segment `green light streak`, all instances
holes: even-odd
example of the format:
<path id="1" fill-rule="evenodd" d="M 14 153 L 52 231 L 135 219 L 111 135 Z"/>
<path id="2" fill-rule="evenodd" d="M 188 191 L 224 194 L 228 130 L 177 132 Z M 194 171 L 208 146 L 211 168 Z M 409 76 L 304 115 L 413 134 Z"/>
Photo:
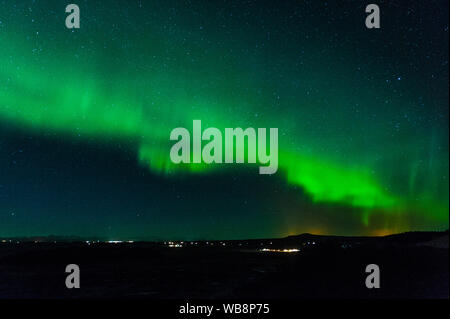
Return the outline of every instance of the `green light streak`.
<path id="1" fill-rule="evenodd" d="M 258 85 L 241 72 L 229 70 L 229 61 L 220 65 L 211 73 L 224 75 L 214 85 L 203 88 L 203 84 L 211 80 L 211 76 L 204 71 L 195 69 L 185 71 L 182 67 L 138 72 L 119 69 L 115 71 L 113 59 L 103 62 L 109 67 L 108 72 L 102 72 L 98 62 L 92 62 L 92 57 L 83 56 L 87 62 L 78 62 L 64 55 L 60 61 L 55 61 L 52 53 L 37 58 L 33 55 L 31 46 L 15 40 L 18 36 L 4 33 L 1 40 L 0 58 L 2 62 L 0 70 L 0 121 L 14 125 L 36 134 L 43 131 L 51 131 L 68 139 L 95 139 L 98 143 L 123 142 L 136 153 L 137 160 L 153 172 L 169 176 L 181 173 L 196 173 L 205 174 L 222 169 L 224 165 L 208 165 L 204 164 L 176 165 L 170 162 L 169 153 L 172 144 L 169 140 L 170 131 L 177 127 L 192 128 L 192 119 L 202 119 L 203 128 L 213 126 L 222 130 L 226 127 L 278 127 L 292 135 L 286 137 L 280 134 L 279 161 L 279 173 L 286 177 L 287 184 L 302 187 L 314 202 L 334 203 L 364 208 L 361 219 L 368 226 L 370 214 L 379 210 L 393 214 L 403 213 L 412 208 L 421 211 L 431 219 L 436 219 L 448 224 L 448 197 L 436 196 L 433 188 L 415 190 L 419 174 L 417 165 L 412 165 L 410 174 L 403 182 L 408 187 L 409 194 L 392 191 L 383 175 L 374 171 L 372 166 L 358 159 L 359 154 L 351 154 L 355 162 L 345 163 L 316 150 L 319 143 L 310 142 L 312 151 L 305 152 L 302 148 L 301 135 L 305 130 L 299 123 L 289 119 L 289 115 L 270 108 L 272 103 L 251 94 L 242 93 L 240 79 L 250 88 Z M 220 58 L 220 52 L 204 59 L 205 65 L 214 65 Z M 269 109 L 263 121 L 253 115 L 260 109 Z M 448 176 L 448 161 L 441 173 Z M 302 108 L 293 103 L 286 108 Z M 63 43 L 56 51 L 65 52 Z M 255 164 L 251 169 L 258 174 Z M 130 59 L 139 58 L 130 53 Z"/>

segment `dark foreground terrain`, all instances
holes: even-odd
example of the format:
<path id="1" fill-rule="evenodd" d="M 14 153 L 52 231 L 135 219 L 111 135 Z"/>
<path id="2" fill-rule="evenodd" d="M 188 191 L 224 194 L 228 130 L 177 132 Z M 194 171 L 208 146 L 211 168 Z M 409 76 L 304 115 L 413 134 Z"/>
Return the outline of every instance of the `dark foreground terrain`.
<path id="1" fill-rule="evenodd" d="M 301 235 L 282 239 L 239 241 L 170 243 L 181 247 L 169 247 L 169 243 L 137 243 L 31 242 L 0 241 L 0 298 L 109 298 L 113 297 L 165 299 L 212 298 L 386 298 L 449 298 L 449 277 L 448 232 L 440 233 L 412 233 L 376 238 L 354 238 Z M 68 290 L 65 285 L 65 267 L 69 264 L 78 264 L 81 270 L 81 288 Z M 381 289 L 367 289 L 365 285 L 365 267 L 369 264 L 378 264 L 381 272 Z M 295 249 L 301 250 L 297 252 L 266 251 L 268 250 Z"/>

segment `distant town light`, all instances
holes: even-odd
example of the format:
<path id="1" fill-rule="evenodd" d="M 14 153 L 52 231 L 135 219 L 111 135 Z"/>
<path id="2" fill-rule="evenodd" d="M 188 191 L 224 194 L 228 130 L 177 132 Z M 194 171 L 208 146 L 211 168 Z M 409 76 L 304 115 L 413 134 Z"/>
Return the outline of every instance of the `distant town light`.
<path id="1" fill-rule="evenodd" d="M 300 250 L 295 248 L 293 249 L 274 249 L 264 248 L 262 249 L 261 250 L 261 251 L 268 252 L 277 252 L 290 253 L 299 252 Z"/>

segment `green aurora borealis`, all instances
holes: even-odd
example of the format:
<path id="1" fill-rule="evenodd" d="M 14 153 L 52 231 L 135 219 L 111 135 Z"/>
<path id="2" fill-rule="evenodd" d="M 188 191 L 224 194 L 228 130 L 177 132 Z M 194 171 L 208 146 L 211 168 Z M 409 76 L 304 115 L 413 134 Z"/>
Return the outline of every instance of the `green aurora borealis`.
<path id="1" fill-rule="evenodd" d="M 449 216 L 448 97 L 448 1 L 435 1 L 428 7 L 419 3 L 397 6 L 381 2 L 382 26 L 381 30 L 367 30 L 364 25 L 366 2 L 347 2 L 343 5 L 323 1 L 222 1 L 79 1 L 81 12 L 81 29 L 72 31 L 64 28 L 65 3 L 58 1 L 0 1 L 0 191 L 0 236 L 58 234 L 143 238 L 237 238 L 279 236 L 303 232 L 376 235 L 402 231 L 447 229 Z M 279 170 L 274 176 L 259 176 L 255 165 L 175 165 L 170 162 L 170 130 L 181 126 L 191 130 L 194 119 L 201 119 L 203 127 L 277 127 L 279 131 Z M 95 169 L 82 170 L 90 165 L 100 167 L 105 160 L 109 170 L 117 170 L 103 185 Z M 70 184 L 70 191 L 50 205 L 56 189 Z M 139 193 L 129 197 L 113 196 L 118 190 L 129 187 Z M 92 156 L 99 161 L 74 169 L 79 161 Z M 121 158 L 114 164 L 116 154 L 123 154 L 133 171 L 128 173 Z M 94 179 L 97 187 L 87 195 L 86 188 Z M 12 142 L 26 139 L 26 147 Z M 24 177 L 31 183 L 24 186 Z"/>

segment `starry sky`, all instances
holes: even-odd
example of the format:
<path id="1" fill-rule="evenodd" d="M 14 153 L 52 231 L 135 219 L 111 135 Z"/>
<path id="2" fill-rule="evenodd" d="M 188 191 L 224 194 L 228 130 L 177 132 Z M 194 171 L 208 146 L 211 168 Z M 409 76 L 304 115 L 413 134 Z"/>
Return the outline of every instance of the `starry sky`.
<path id="1" fill-rule="evenodd" d="M 413 230 L 447 230 L 449 217 L 448 1 L 268 1 L 140 0 L 74 1 L 81 10 L 81 29 L 65 28 L 65 1 L 1 1 L 0 6 L 0 237 L 46 235 L 100 236 L 110 239 L 229 239 L 275 237 L 304 233 L 347 235 L 380 235 Z M 170 132 L 177 127 L 192 129 L 192 120 L 201 120 L 203 127 L 279 128 L 279 168 L 275 175 L 259 175 L 257 167 L 249 164 L 177 165 L 170 162 Z M 381 8 L 381 30 L 365 28 L 365 5 L 374 2 Z"/>

